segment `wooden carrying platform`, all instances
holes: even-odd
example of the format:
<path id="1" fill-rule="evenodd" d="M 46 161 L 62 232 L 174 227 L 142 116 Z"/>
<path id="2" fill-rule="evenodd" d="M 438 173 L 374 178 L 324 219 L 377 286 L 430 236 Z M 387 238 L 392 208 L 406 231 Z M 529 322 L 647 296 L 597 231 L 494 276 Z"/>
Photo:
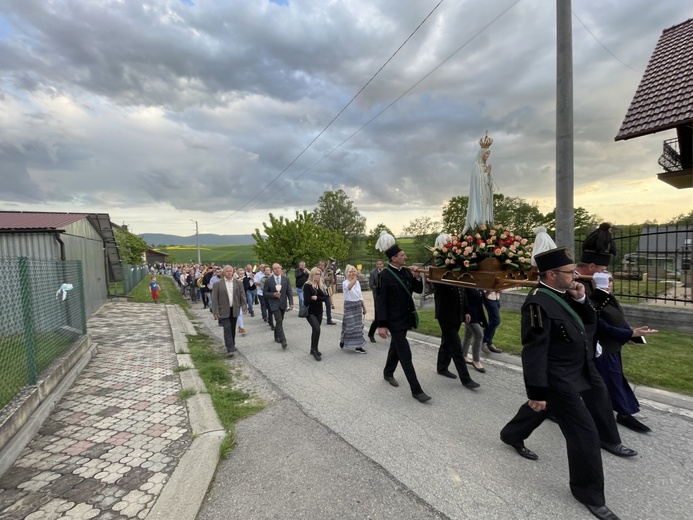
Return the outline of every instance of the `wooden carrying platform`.
<path id="1" fill-rule="evenodd" d="M 519 287 L 536 286 L 538 274 L 535 267 L 525 273 L 518 269 L 506 269 L 495 259 L 490 258 L 482 260 L 479 264 L 479 270 L 456 271 L 429 266 L 427 270 L 420 269 L 426 273 L 427 280 L 433 283 L 480 289 L 485 290 L 499 291 Z"/>

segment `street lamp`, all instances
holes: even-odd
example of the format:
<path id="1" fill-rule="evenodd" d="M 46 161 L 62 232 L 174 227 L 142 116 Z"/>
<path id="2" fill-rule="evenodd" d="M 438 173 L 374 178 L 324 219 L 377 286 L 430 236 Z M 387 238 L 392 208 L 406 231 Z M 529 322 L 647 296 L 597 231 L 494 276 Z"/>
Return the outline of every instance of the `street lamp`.
<path id="1" fill-rule="evenodd" d="M 201 264 L 200 248 L 199 239 L 199 232 L 198 221 L 191 219 L 189 219 L 190 221 L 195 223 L 196 227 L 196 234 L 197 254 L 197 264 Z"/>

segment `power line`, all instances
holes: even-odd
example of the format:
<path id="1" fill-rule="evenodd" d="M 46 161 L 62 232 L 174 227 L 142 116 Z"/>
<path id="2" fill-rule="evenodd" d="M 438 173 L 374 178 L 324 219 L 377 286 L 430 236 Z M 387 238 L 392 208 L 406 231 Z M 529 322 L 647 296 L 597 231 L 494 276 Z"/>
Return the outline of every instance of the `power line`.
<path id="1" fill-rule="evenodd" d="M 573 15 L 591 36 L 611 55 L 618 61 L 626 67 L 640 74 L 644 72 L 636 69 L 627 64 L 623 61 L 604 45 L 592 32 L 574 11 L 571 11 Z"/>
<path id="2" fill-rule="evenodd" d="M 273 184 L 323 135 L 323 134 L 368 86 L 375 78 L 399 52 L 431 16 L 444 0 L 440 0 L 428 14 L 405 40 L 386 61 L 352 98 L 316 136 L 272 181 L 244 204 L 230 215 L 209 225 L 214 225 L 230 218 L 245 208 L 252 202 L 269 188 Z"/>

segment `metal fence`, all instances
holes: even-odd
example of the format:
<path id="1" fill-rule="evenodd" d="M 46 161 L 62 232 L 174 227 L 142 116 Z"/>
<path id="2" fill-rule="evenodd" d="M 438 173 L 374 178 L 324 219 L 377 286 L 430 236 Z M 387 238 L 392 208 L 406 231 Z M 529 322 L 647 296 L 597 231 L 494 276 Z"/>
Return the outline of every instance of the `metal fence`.
<path id="1" fill-rule="evenodd" d="M 20 257 L 0 257 L 0 285 L 5 290 L 0 301 L 0 373 L 0 410 L 12 400 L 19 391 L 27 385 L 35 385 L 47 367 L 70 348 L 74 343 L 86 333 L 86 318 L 82 266 L 80 260 L 58 261 Z"/>
<path id="2" fill-rule="evenodd" d="M 126 296 L 134 289 L 149 272 L 148 266 L 143 264 L 122 264 L 122 282 L 112 282 L 109 287 L 109 296 Z"/>

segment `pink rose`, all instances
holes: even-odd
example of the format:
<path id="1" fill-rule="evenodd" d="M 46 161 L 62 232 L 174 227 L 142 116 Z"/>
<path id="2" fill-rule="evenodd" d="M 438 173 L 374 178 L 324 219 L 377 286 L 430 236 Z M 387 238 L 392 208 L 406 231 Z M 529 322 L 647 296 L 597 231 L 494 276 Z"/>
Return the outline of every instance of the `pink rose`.
<path id="1" fill-rule="evenodd" d="M 479 227 L 479 229 L 484 230 L 488 229 L 487 228 L 486 224 L 481 224 Z"/>
<path id="2" fill-rule="evenodd" d="M 526 245 L 528 241 L 527 239 L 523 239 L 520 241 L 522 245 Z"/>
<path id="3" fill-rule="evenodd" d="M 494 229 L 490 230 L 489 234 L 492 236 L 495 236 L 496 235 L 496 231 L 497 230 Z"/>
<path id="4" fill-rule="evenodd" d="M 481 237 L 480 233 L 476 233 L 474 236 L 476 237 L 474 238 L 480 239 Z"/>
<path id="5" fill-rule="evenodd" d="M 505 264 L 509 264 L 512 263 L 510 259 L 506 259 L 508 260 L 505 260 Z"/>
<path id="6" fill-rule="evenodd" d="M 444 246 L 441 250 L 443 253 L 447 253 L 448 249 L 448 248 Z"/>
<path id="7" fill-rule="evenodd" d="M 470 263 L 468 260 L 465 260 L 463 263 L 465 267 L 469 267 Z"/>
<path id="8" fill-rule="evenodd" d="M 507 248 L 506 247 L 502 247 L 500 248 L 501 252 L 505 253 L 507 250 Z"/>
<path id="9" fill-rule="evenodd" d="M 494 251 L 494 253 L 497 257 L 498 256 L 502 253 L 501 249 L 496 248 Z"/>
<path id="10" fill-rule="evenodd" d="M 450 259 L 450 264 L 453 265 L 455 264 L 455 260 L 454 259 Z"/>
<path id="11" fill-rule="evenodd" d="M 450 264 L 450 259 L 448 258 L 449 259 L 445 259 L 445 264 L 448 265 Z"/>

